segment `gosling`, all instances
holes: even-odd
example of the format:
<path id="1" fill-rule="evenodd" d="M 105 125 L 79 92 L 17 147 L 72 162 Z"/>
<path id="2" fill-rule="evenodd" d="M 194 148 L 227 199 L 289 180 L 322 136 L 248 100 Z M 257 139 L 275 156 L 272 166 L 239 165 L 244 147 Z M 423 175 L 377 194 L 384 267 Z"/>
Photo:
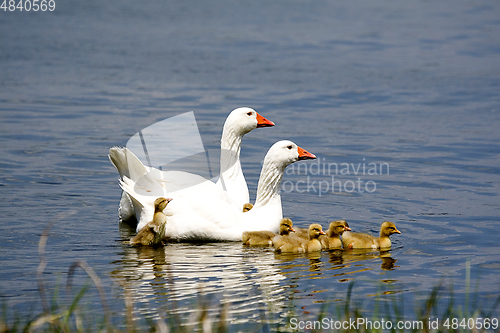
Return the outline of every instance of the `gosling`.
<path id="1" fill-rule="evenodd" d="M 243 206 L 243 212 L 247 212 L 251 210 L 253 208 L 253 204 L 249 203 L 245 203 Z"/>
<path id="2" fill-rule="evenodd" d="M 280 223 L 279 235 L 269 231 L 247 231 L 243 232 L 242 237 L 243 245 L 256 246 L 272 246 L 275 239 L 278 240 L 277 236 L 278 237 L 282 237 L 287 235 L 291 232 L 295 232 L 293 226 L 293 222 L 288 218 L 283 218 Z"/>
<path id="3" fill-rule="evenodd" d="M 342 242 L 340 236 L 346 231 L 352 231 L 345 220 L 338 220 L 330 223 L 329 228 L 326 233 L 326 235 L 320 235 L 319 239 L 322 245 L 323 250 L 342 249 Z"/>
<path id="4" fill-rule="evenodd" d="M 275 251 L 283 253 L 298 253 L 315 252 L 319 252 L 323 249 L 321 243 L 318 238 L 322 235 L 325 235 L 320 224 L 311 224 L 308 229 L 309 233 L 309 240 L 299 237 L 285 239 L 285 241 L 279 244 L 275 244 Z"/>
<path id="5" fill-rule="evenodd" d="M 129 243 L 134 246 L 142 245 L 143 246 L 156 246 L 161 245 L 165 232 L 165 227 L 167 222 L 167 218 L 163 211 L 167 206 L 169 202 L 174 199 L 160 197 L 155 200 L 154 205 L 155 209 L 154 213 L 153 220 L 149 222 L 138 232 L 136 236 L 131 239 Z"/>
<path id="6" fill-rule="evenodd" d="M 396 233 L 401 235 L 401 233 L 396 227 L 394 223 L 386 221 L 381 224 L 380 232 L 380 236 L 376 237 L 365 233 L 357 233 L 351 232 L 347 233 L 342 236 L 342 241 L 344 249 L 348 248 L 351 249 L 357 249 L 370 248 L 375 250 L 380 249 L 391 249 L 391 241 L 389 236 Z"/>

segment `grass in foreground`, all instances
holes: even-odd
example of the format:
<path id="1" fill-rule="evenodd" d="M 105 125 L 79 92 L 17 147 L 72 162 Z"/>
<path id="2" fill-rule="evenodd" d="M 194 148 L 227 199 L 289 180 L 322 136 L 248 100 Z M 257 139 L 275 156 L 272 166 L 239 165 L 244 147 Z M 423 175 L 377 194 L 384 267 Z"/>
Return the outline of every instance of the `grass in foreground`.
<path id="1" fill-rule="evenodd" d="M 0 332 L 193 332 L 281 332 L 306 331 L 321 332 L 325 331 L 348 332 L 500 332 L 500 324 L 495 316 L 500 300 L 500 295 L 491 307 L 483 309 L 476 293 L 471 300 L 467 294 L 465 304 L 458 304 L 455 299 L 453 289 L 445 287 L 441 284 L 433 288 L 430 293 L 420 301 L 407 302 L 403 298 L 403 294 L 382 295 L 384 299 L 377 298 L 367 311 L 368 306 L 363 307 L 363 299 L 359 300 L 354 296 L 355 286 L 354 282 L 348 286 L 344 301 L 325 303 L 314 319 L 302 320 L 297 308 L 291 303 L 286 317 L 268 310 L 262 310 L 259 319 L 252 323 L 233 325 L 228 318 L 228 305 L 220 306 L 216 315 L 212 315 L 214 304 L 204 299 L 201 291 L 196 305 L 196 315 L 181 315 L 174 311 L 160 314 L 160 318 L 154 320 L 134 315 L 134 304 L 124 288 L 124 314 L 115 315 L 110 311 L 101 281 L 92 269 L 84 261 L 77 261 L 70 267 L 66 284 L 67 294 L 71 294 L 72 276 L 77 268 L 83 269 L 90 278 L 93 284 L 87 283 L 73 295 L 71 302 L 60 301 L 57 290 L 49 303 L 41 275 L 44 271 L 39 267 L 38 283 L 42 312 L 32 316 L 21 316 L 9 313 L 9 308 L 4 304 L 0 321 Z M 97 288 L 102 310 L 90 309 L 82 301 L 91 291 L 93 285 Z M 414 317 L 410 320 L 405 320 L 403 311 L 405 307 L 414 307 Z M 171 301 L 172 309 L 176 309 L 175 301 Z M 40 267 L 44 268 L 42 259 Z"/>
<path id="2" fill-rule="evenodd" d="M 50 226 L 42 234 L 39 244 L 40 263 L 37 272 L 38 290 L 41 302 L 41 313 L 23 316 L 9 312 L 8 305 L 4 304 L 0 318 L 0 333 L 5 332 L 193 332 L 283 332 L 298 331 L 375 332 L 500 332 L 499 318 L 495 318 L 497 308 L 500 303 L 500 295 L 489 309 L 482 309 L 477 291 L 470 297 L 470 263 L 467 264 L 465 301 L 463 305 L 456 303 L 452 287 L 446 290 L 441 283 L 433 288 L 430 293 L 419 302 L 413 301 L 414 317 L 410 320 L 404 320 L 404 308 L 408 306 L 402 294 L 383 295 L 384 301 L 378 296 L 369 312 L 353 294 L 355 283 L 351 283 L 348 287 L 344 301 L 325 303 L 316 318 L 302 321 L 293 303 L 288 307 L 286 317 L 268 310 L 261 310 L 260 317 L 256 322 L 234 325 L 229 321 L 227 305 L 222 305 L 215 316 L 210 314 L 214 306 L 207 301 L 200 292 L 196 306 L 198 315 L 182 316 L 176 311 L 161 313 L 159 319 L 137 318 L 134 314 L 134 304 L 126 288 L 123 288 L 125 314 L 115 315 L 110 311 L 104 289 L 100 279 L 90 266 L 85 261 L 76 261 L 69 268 L 66 286 L 66 295 L 72 295 L 72 281 L 75 270 L 81 268 L 89 277 L 99 294 L 102 311 L 86 308 L 82 301 L 89 292 L 91 284 L 86 284 L 75 294 L 70 302 L 61 301 L 56 291 L 49 302 L 43 278 L 43 273 L 46 265 L 45 248 Z M 177 309 L 174 300 L 171 309 Z"/>

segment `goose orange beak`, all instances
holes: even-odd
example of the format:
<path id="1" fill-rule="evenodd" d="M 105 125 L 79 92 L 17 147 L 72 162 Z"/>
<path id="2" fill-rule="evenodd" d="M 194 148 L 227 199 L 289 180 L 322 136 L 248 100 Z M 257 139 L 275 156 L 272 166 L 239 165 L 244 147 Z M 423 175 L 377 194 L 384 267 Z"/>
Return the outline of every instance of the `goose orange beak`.
<path id="1" fill-rule="evenodd" d="M 302 148 L 297 146 L 299 155 L 299 160 L 312 159 L 316 159 L 316 156 L 314 154 L 310 153 Z"/>
<path id="2" fill-rule="evenodd" d="M 271 121 L 265 118 L 258 113 L 257 113 L 256 117 L 257 121 L 257 128 L 266 127 L 270 127 L 275 126 L 274 122 Z"/>

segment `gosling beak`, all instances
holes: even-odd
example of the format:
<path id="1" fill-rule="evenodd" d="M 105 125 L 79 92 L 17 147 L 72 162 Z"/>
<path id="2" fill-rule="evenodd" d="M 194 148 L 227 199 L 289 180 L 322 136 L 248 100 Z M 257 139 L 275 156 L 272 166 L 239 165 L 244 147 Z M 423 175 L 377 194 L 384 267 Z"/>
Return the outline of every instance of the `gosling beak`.
<path id="1" fill-rule="evenodd" d="M 402 233 L 397 229 L 395 228 L 394 232 L 400 234 Z"/>
<path id="2" fill-rule="evenodd" d="M 295 233 L 297 231 L 292 227 L 290 227 L 289 231 L 290 229 L 290 231 Z"/>
<path id="3" fill-rule="evenodd" d="M 166 198 L 167 203 L 171 202 L 173 199 L 174 198 Z"/>
<path id="4" fill-rule="evenodd" d="M 299 158 L 299 160 L 312 159 L 316 159 L 316 156 L 313 154 L 308 152 L 302 148 L 297 146 L 298 150 Z"/>
<path id="5" fill-rule="evenodd" d="M 326 235 L 326 233 L 324 231 L 320 230 L 319 234 L 320 232 L 320 235 Z"/>
<path id="6" fill-rule="evenodd" d="M 350 227 L 346 226 L 344 226 L 344 231 L 351 231 L 352 229 Z"/>
<path id="7" fill-rule="evenodd" d="M 275 126 L 274 122 L 271 121 L 265 118 L 259 114 L 257 113 L 256 117 L 257 119 L 257 128 L 266 127 L 270 127 Z"/>

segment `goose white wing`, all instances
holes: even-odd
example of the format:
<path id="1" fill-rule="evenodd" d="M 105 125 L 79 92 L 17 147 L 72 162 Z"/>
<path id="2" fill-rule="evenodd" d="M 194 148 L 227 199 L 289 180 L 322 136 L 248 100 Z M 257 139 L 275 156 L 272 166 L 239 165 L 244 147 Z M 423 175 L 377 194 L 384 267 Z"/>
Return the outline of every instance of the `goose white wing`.
<path id="1" fill-rule="evenodd" d="M 169 197 L 174 199 L 163 212 L 169 217 L 167 229 L 173 229 L 178 230 L 178 234 L 189 233 L 193 230 L 200 230 L 202 234 L 211 231 L 230 228 L 241 223 L 243 212 L 238 210 L 227 202 L 227 194 L 216 185 L 207 180 L 194 186 L 183 188 L 179 186 L 180 183 L 189 184 L 194 175 L 178 172 L 178 176 L 187 176 L 183 182 L 176 181 L 172 183 L 166 178 L 159 180 L 154 177 L 162 174 L 153 172 L 142 177 L 137 183 L 125 177 L 120 182 L 120 186 L 131 197 L 139 223 L 136 230 L 139 230 L 152 219 L 154 208 L 154 200 L 160 196 Z"/>

